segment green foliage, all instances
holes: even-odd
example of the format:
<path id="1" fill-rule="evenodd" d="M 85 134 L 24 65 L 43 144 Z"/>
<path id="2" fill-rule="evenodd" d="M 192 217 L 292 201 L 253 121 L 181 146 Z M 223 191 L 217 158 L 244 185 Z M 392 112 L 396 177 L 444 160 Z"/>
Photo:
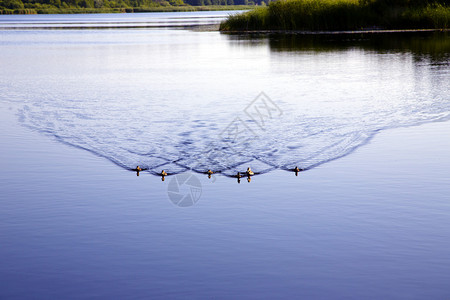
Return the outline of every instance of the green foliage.
<path id="1" fill-rule="evenodd" d="M 363 5 L 369 5 L 373 7 L 391 7 L 395 6 L 412 7 L 425 7 L 431 4 L 449 5 L 450 4 L 450 0 L 359 0 L 359 2 Z"/>
<path id="2" fill-rule="evenodd" d="M 407 28 L 448 28 L 450 17 L 450 7 L 446 4 L 449 0 L 402 0 L 281 0 L 272 2 L 265 8 L 259 8 L 243 14 L 231 16 L 221 24 L 221 30 L 230 31 L 267 30 L 327 31 L 346 30 L 359 30 L 365 28 L 380 28 L 389 29 L 396 28 L 400 29 Z"/>
<path id="3" fill-rule="evenodd" d="M 428 28 L 449 28 L 450 22 L 450 6 L 443 6 L 439 4 L 433 4 L 423 8 L 425 9 L 410 8 L 404 11 L 400 19 L 400 23 L 406 23 L 408 20 L 415 28 L 420 26 Z"/>
<path id="4" fill-rule="evenodd" d="M 9 14 L 56 13 L 100 13 L 104 12 L 108 13 L 115 12 L 160 11 L 181 11 L 204 10 L 243 9 L 249 9 L 249 7 L 239 6 L 235 6 L 235 4 L 244 4 L 248 0 L 155 0 L 0 0 L 0 14 Z M 194 5 L 198 7 L 194 8 L 188 5 Z M 217 7 L 223 5 L 227 7 Z M 208 8 L 203 7 L 208 5 Z"/>
<path id="5" fill-rule="evenodd" d="M 2 7 L 8 9 L 13 9 L 11 10 L 18 9 L 22 9 L 24 8 L 24 4 L 19 0 L 3 0 L 0 5 L 0 7 Z"/>

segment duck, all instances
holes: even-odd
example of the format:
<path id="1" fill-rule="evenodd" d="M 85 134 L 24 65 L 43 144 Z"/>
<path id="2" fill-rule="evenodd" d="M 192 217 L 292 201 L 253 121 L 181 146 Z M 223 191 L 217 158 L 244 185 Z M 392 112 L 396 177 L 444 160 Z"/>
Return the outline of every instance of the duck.
<path id="1" fill-rule="evenodd" d="M 303 169 L 299 168 L 297 167 L 299 166 L 296 166 L 293 171 L 294 171 L 296 176 L 298 176 L 298 172 L 303 171 Z"/>
<path id="2" fill-rule="evenodd" d="M 163 170 L 162 170 L 160 174 L 160 175 L 164 177 L 165 176 L 168 174 Z"/>
<path id="3" fill-rule="evenodd" d="M 132 170 L 135 171 L 136 171 L 136 175 L 139 176 L 139 172 L 143 170 L 142 169 L 140 166 L 136 166 L 136 168 Z"/>
<path id="4" fill-rule="evenodd" d="M 237 173 L 236 177 L 239 178 L 241 178 L 242 177 L 240 173 L 241 172 L 237 172 Z"/>
<path id="5" fill-rule="evenodd" d="M 207 172 L 208 175 L 212 175 L 214 173 L 210 168 Z"/>
<path id="6" fill-rule="evenodd" d="M 254 174 L 254 173 L 249 166 L 246 172 L 247 175 L 249 176 L 253 176 Z"/>

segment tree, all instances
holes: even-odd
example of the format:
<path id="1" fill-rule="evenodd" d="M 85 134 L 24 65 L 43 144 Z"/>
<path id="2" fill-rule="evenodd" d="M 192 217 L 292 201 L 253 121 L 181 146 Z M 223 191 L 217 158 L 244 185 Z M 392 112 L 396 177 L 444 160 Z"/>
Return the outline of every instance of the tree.
<path id="1" fill-rule="evenodd" d="M 19 0 L 2 0 L 4 1 L 0 2 L 0 7 L 3 7 L 9 9 L 22 9 L 24 8 L 24 4 Z"/>

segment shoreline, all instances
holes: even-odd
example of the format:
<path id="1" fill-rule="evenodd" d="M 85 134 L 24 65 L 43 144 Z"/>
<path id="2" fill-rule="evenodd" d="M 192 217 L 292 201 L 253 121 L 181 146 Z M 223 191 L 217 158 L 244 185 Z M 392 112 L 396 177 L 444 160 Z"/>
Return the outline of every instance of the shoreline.
<path id="1" fill-rule="evenodd" d="M 131 7 L 127 8 L 116 8 L 102 9 L 88 8 L 84 9 L 80 8 L 66 8 L 62 9 L 56 8 L 46 8 L 42 9 L 30 8 L 12 10 L 0 9 L 0 15 L 39 15 L 46 14 L 53 15 L 76 14 L 99 14 L 144 13 L 176 12 L 186 12 L 209 11 L 248 10 L 255 8 L 257 6 L 247 5 L 218 5 L 220 6 L 211 5 L 209 6 L 162 6 L 158 7 L 136 8 Z"/>
<path id="2" fill-rule="evenodd" d="M 369 29 L 365 30 L 355 30 L 333 31 L 315 31 L 293 30 L 254 30 L 238 31 L 218 30 L 227 34 L 285 34 L 308 35 L 343 35 L 366 34 L 386 34 L 409 33 L 445 32 L 449 32 L 450 29 Z"/>
<path id="3" fill-rule="evenodd" d="M 25 27 L 26 26 L 16 27 L 0 27 L 0 30 L 12 31 L 17 30 L 80 30 L 87 29 L 85 30 L 118 29 L 156 29 L 160 28 L 181 29 L 203 32 L 210 32 L 215 31 L 226 34 L 234 35 L 238 35 L 242 34 L 246 35 L 259 34 L 265 35 L 269 34 L 296 35 L 310 36 L 343 35 L 348 35 L 367 34 L 371 35 L 382 34 L 400 34 L 425 33 L 450 32 L 450 29 L 374 29 L 346 31 L 312 31 L 290 30 L 258 30 L 234 31 L 220 30 L 220 24 L 204 24 L 200 25 L 166 25 L 162 26 L 154 25 L 142 25 L 114 26 L 91 26 L 87 27 L 79 26 L 57 26 L 59 27 L 45 26 L 39 27 L 35 26 Z"/>

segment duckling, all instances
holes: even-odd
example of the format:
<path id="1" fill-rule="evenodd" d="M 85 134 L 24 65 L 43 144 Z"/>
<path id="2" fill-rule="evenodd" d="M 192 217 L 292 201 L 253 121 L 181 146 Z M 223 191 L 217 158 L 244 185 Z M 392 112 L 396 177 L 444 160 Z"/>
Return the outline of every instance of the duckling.
<path id="1" fill-rule="evenodd" d="M 253 176 L 254 174 L 254 173 L 249 166 L 246 172 L 247 175 L 249 176 Z"/>
<path id="2" fill-rule="evenodd" d="M 240 173 L 241 172 L 237 172 L 237 173 L 236 177 L 239 178 L 241 178 L 242 177 Z"/>
<path id="3" fill-rule="evenodd" d="M 160 174 L 160 175 L 164 177 L 165 176 L 168 174 L 163 170 L 162 170 Z"/>
<path id="4" fill-rule="evenodd" d="M 298 176 L 298 172 L 303 171 L 303 169 L 301 169 L 296 166 L 294 170 L 296 176 Z"/>
<path id="5" fill-rule="evenodd" d="M 209 178 L 212 177 L 210 176 L 214 173 L 210 168 L 207 172 Z"/>
<path id="6" fill-rule="evenodd" d="M 138 166 L 133 170 L 136 171 L 136 175 L 139 176 L 139 172 L 143 170 L 142 169 L 140 166 Z"/>

